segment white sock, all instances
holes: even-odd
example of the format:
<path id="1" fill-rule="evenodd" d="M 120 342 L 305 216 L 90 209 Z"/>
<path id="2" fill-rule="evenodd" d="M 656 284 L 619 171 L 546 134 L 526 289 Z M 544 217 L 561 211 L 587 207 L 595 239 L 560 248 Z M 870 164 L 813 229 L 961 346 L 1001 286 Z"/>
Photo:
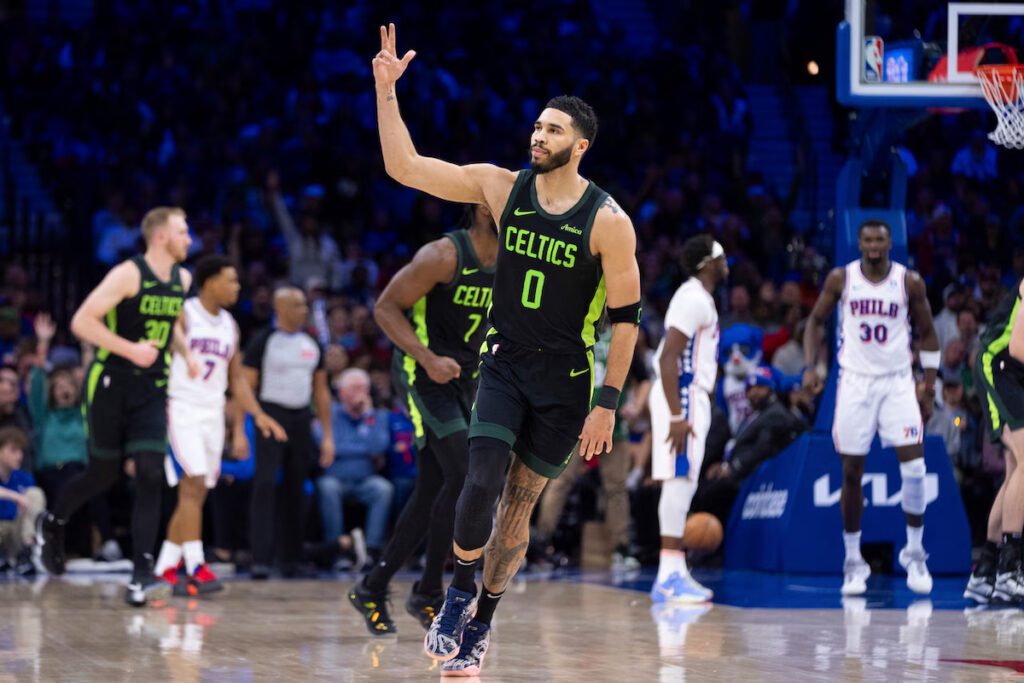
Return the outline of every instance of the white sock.
<path id="1" fill-rule="evenodd" d="M 861 536 L 861 531 L 856 532 L 844 532 L 843 536 L 847 560 L 858 560 L 863 561 L 860 548 Z"/>
<path id="2" fill-rule="evenodd" d="M 923 551 L 923 525 L 919 527 L 914 527 L 907 525 L 907 548 L 911 551 Z"/>
<path id="3" fill-rule="evenodd" d="M 160 576 L 168 569 L 176 568 L 182 558 L 182 546 L 165 540 L 162 545 L 154 570 L 155 575 Z"/>
<path id="4" fill-rule="evenodd" d="M 182 546 L 184 553 L 184 557 L 186 566 L 186 570 L 189 575 L 193 575 L 197 567 L 205 564 L 205 560 L 202 541 L 200 540 L 186 541 Z"/>
<path id="5" fill-rule="evenodd" d="M 684 575 L 688 574 L 685 558 L 685 554 L 681 551 L 662 549 L 660 553 L 658 573 L 656 581 L 660 583 L 665 581 L 674 573 L 678 573 Z"/>

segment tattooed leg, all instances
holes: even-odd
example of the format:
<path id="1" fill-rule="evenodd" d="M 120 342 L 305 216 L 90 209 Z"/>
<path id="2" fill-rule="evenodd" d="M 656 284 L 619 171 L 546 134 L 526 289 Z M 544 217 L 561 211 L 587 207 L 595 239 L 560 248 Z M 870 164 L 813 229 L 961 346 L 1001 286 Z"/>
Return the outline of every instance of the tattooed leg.
<path id="1" fill-rule="evenodd" d="M 503 493 L 499 503 L 495 528 L 484 550 L 484 561 L 483 584 L 486 591 L 496 594 L 502 593 L 518 569 L 526 553 L 529 541 L 530 521 L 532 513 L 548 479 L 531 471 L 520 459 L 515 458 L 510 468 Z"/>

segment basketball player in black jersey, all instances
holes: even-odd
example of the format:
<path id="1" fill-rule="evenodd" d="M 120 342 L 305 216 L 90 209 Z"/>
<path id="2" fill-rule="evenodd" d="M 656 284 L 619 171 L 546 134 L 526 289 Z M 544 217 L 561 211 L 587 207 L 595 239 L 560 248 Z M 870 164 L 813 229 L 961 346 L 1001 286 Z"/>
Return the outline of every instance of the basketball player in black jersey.
<path id="1" fill-rule="evenodd" d="M 368 576 L 349 591 L 349 600 L 364 617 L 369 631 L 377 636 L 396 632 L 395 626 L 388 613 L 386 597 L 390 579 L 427 535 L 427 549 L 424 569 L 406 604 L 406 610 L 428 629 L 445 598 L 442 589 L 443 567 L 451 548 L 455 508 L 468 469 L 468 432 L 471 408 L 477 389 L 479 351 L 487 329 L 486 318 L 490 304 L 497 247 L 496 226 L 488 208 L 479 205 L 466 207 L 465 229 L 455 230 L 421 248 L 410 263 L 396 273 L 375 304 L 375 319 L 397 347 L 394 359 L 395 393 L 405 401 L 414 425 L 418 450 L 415 488 L 395 527 L 394 533 L 381 558 Z"/>
<path id="2" fill-rule="evenodd" d="M 444 661 L 443 675 L 472 675 L 478 673 L 488 645 L 490 624 L 497 602 L 526 553 L 530 515 L 548 479 L 557 477 L 576 450 L 587 459 L 611 449 L 614 412 L 633 354 L 640 314 L 640 284 L 635 234 L 631 221 L 610 196 L 578 173 L 580 162 L 596 137 L 597 119 L 589 105 L 574 96 L 554 97 L 536 119 L 530 145 L 530 169 L 519 173 L 487 164 L 458 165 L 418 155 L 399 112 L 395 85 L 416 53 L 397 58 L 394 25 L 381 28 L 381 50 L 373 60 L 380 139 L 387 173 L 401 183 L 447 200 L 486 205 L 498 218 L 498 252 L 487 340 L 481 352 L 480 383 L 470 425 L 469 470 L 457 507 L 454 536 L 455 574 L 444 604 L 425 639 L 425 651 L 434 659 Z M 605 380 L 597 405 L 592 409 L 594 327 L 607 305 L 613 329 Z M 476 602 L 475 568 L 481 556 L 486 554 L 482 597 Z M 494 535 L 491 516 L 499 493 L 501 497 Z M 510 450 L 514 444 L 517 458 L 509 465 Z"/>
<path id="3" fill-rule="evenodd" d="M 135 490 L 132 529 L 134 574 L 126 592 L 126 601 L 135 607 L 169 595 L 171 586 L 154 577 L 152 555 L 159 530 L 161 495 L 164 478 L 163 462 L 167 449 L 167 424 L 166 403 L 171 343 L 196 372 L 193 356 L 174 332 L 192 276 L 180 267 L 191 243 L 183 209 L 157 206 L 144 216 L 141 227 L 147 250 L 113 268 L 84 301 L 70 322 L 73 334 L 98 348 L 95 359 L 87 371 L 84 408 L 90 460 L 88 469 L 69 482 L 41 523 L 44 565 L 52 575 L 64 573 L 64 531 L 67 519 L 85 502 L 110 488 L 118 479 L 124 457 L 134 458 Z"/>

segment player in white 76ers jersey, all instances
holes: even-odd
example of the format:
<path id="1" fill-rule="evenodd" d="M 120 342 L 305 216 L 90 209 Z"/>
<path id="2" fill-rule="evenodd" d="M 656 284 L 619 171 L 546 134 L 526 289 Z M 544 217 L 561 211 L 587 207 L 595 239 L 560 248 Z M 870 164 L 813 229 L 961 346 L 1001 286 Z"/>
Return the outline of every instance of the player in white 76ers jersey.
<path id="1" fill-rule="evenodd" d="M 922 544 L 926 470 L 922 443 L 924 431 L 916 395 L 910 329 L 912 319 L 921 341 L 920 361 L 925 372 L 926 396 L 934 400 L 934 384 L 940 357 L 937 338 L 923 280 L 918 273 L 889 260 L 892 243 L 890 227 L 881 220 L 869 220 L 860 225 L 858 239 L 862 259 L 831 271 L 809 318 L 804 337 L 805 364 L 804 385 L 820 392 L 824 381 L 815 370 L 824 333 L 824 325 L 838 302 L 840 307 L 839 374 L 833 432 L 834 446 L 842 458 L 843 470 L 841 501 L 846 554 L 842 595 L 858 595 L 865 592 L 870 571 L 860 552 L 864 459 L 877 432 L 884 447 L 895 447 L 902 480 L 902 505 L 907 521 L 907 544 L 899 553 L 899 562 L 907 571 L 907 586 L 916 593 L 929 594 L 933 585 Z"/>
<path id="2" fill-rule="evenodd" d="M 706 602 L 713 594 L 690 576 L 683 551 L 683 534 L 686 517 L 696 488 L 704 456 L 705 443 L 711 420 L 710 394 L 714 391 L 718 367 L 717 354 L 719 339 L 718 313 L 711 292 L 729 275 L 723 247 L 706 234 L 689 239 L 683 246 L 683 264 L 691 276 L 674 294 L 665 317 L 665 334 L 656 352 L 653 364 L 657 377 L 652 386 L 649 401 L 652 437 L 652 477 L 662 482 L 659 510 L 661 549 L 658 574 L 650 592 L 653 602 Z"/>
<path id="3" fill-rule="evenodd" d="M 154 572 L 171 584 L 176 595 L 196 595 L 220 590 L 223 586 L 206 566 L 201 538 L 201 512 L 207 489 L 216 486 L 224 444 L 226 391 L 230 388 L 240 409 L 253 414 L 256 425 L 264 434 L 282 441 L 287 437 L 280 425 L 262 411 L 242 373 L 238 326 L 226 308 L 236 304 L 240 287 L 237 272 L 231 261 L 221 255 L 211 255 L 200 260 L 195 270 L 194 283 L 200 295 L 185 300 L 179 332 L 190 350 L 191 362 L 176 354 L 171 361 L 168 394 L 168 433 L 172 448 L 165 464 L 169 483 L 179 487 L 178 504 L 168 526 L 167 537 L 160 552 Z M 243 426 L 244 413 L 240 413 L 235 421 L 233 448 L 237 458 L 248 458 L 249 447 Z M 186 581 L 179 580 L 178 572 L 183 558 L 187 575 Z"/>

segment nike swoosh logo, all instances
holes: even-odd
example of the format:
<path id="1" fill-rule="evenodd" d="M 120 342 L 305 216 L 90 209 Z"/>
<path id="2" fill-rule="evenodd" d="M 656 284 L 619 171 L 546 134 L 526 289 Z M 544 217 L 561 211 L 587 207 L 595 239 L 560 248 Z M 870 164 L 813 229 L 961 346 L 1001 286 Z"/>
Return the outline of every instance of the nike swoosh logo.
<path id="1" fill-rule="evenodd" d="M 586 373 L 589 372 L 589 368 L 584 368 L 586 369 L 578 370 L 572 370 L 570 373 L 570 377 L 577 377 Z"/>
<path id="2" fill-rule="evenodd" d="M 159 283 L 156 281 L 144 281 L 142 284 L 143 288 L 147 289 L 155 286 Z"/>
<path id="3" fill-rule="evenodd" d="M 468 269 L 470 268 L 463 268 L 461 272 L 462 272 L 462 275 L 467 276 L 479 272 L 479 268 Z"/>
<path id="4" fill-rule="evenodd" d="M 535 211 L 521 211 L 520 209 L 516 208 L 514 211 L 514 215 L 518 217 L 519 216 L 524 216 L 534 214 L 537 212 Z"/>

